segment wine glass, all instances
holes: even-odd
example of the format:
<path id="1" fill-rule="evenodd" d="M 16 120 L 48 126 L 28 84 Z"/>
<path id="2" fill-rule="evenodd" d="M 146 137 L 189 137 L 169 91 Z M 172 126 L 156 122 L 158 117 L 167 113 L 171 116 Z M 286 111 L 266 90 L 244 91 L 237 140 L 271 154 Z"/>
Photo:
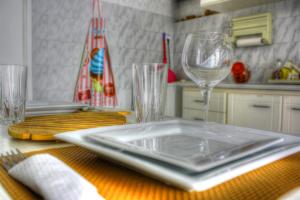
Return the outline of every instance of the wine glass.
<path id="1" fill-rule="evenodd" d="M 230 72 L 231 63 L 232 55 L 232 47 L 229 38 L 226 34 L 215 32 L 200 32 L 198 33 L 192 33 L 187 36 L 183 50 L 182 57 L 182 64 L 185 74 L 190 78 L 201 88 L 201 92 L 203 96 L 203 100 L 205 112 L 204 120 L 207 121 L 208 117 L 209 102 L 211 94 L 212 89 L 227 76 Z"/>

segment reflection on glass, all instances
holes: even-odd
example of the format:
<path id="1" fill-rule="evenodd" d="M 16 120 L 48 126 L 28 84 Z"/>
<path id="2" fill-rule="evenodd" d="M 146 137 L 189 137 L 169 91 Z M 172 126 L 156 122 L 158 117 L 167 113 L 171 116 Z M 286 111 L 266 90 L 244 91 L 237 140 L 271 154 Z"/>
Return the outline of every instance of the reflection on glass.
<path id="1" fill-rule="evenodd" d="M 208 111 L 210 96 L 213 87 L 217 85 L 220 82 L 229 74 L 230 70 L 232 55 L 232 51 L 231 44 L 228 38 L 225 34 L 213 32 L 202 32 L 195 34 L 190 34 L 187 36 L 182 55 L 182 65 L 185 73 L 202 89 L 201 92 L 203 96 L 204 100 L 205 110 L 205 120 L 207 120 Z"/>

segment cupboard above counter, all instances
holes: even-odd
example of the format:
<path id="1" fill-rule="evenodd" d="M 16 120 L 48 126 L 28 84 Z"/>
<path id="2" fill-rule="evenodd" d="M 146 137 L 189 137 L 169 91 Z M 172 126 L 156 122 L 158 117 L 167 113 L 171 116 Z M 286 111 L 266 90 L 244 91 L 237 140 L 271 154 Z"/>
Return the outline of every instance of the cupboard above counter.
<path id="1" fill-rule="evenodd" d="M 275 2 L 280 0 L 253 0 L 249 1 L 241 0 L 201 0 L 200 3 L 201 7 L 207 9 L 215 10 L 220 12 L 224 12 L 242 9 L 265 4 Z"/>
<path id="2" fill-rule="evenodd" d="M 211 98 L 211 102 L 209 110 L 209 121 L 228 124 L 245 127 L 282 132 L 300 134 L 300 127 L 299 123 L 300 119 L 300 86 L 290 85 L 261 85 L 257 84 L 253 85 L 222 84 L 214 90 Z M 166 116 L 181 117 L 188 120 L 202 120 L 204 113 L 202 97 L 200 93 L 200 89 L 193 84 L 188 82 L 181 84 L 177 83 L 169 86 Z M 170 94 L 176 94 L 177 98 L 175 99 L 170 98 Z M 173 113 L 171 113 L 169 109 L 172 109 Z M 268 89 L 260 89 L 262 88 L 270 88 Z M 181 94 L 181 99 L 179 98 Z"/>

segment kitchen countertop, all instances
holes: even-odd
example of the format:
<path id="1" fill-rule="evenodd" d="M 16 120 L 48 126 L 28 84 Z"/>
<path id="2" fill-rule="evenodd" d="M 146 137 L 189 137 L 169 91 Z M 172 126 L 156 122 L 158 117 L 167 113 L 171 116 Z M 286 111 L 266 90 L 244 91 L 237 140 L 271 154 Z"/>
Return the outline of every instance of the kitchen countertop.
<path id="1" fill-rule="evenodd" d="M 227 83 L 220 83 L 214 88 L 227 89 L 244 89 L 263 90 L 275 90 L 280 91 L 278 90 L 287 91 L 300 91 L 300 85 L 292 85 L 274 84 L 250 84 L 252 83 L 247 84 L 243 84 Z M 194 82 L 188 81 L 180 81 L 173 83 L 169 83 L 168 86 L 173 87 L 171 86 L 188 87 L 197 87 L 197 86 Z"/>

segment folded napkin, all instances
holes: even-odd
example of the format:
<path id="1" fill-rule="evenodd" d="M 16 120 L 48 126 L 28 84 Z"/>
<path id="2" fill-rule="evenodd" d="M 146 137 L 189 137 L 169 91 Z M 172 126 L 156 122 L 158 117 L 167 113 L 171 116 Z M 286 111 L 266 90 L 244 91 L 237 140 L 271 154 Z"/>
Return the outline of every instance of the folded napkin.
<path id="1" fill-rule="evenodd" d="M 97 189 L 90 183 L 68 166 L 64 163 L 56 158 L 48 154 L 38 154 L 30 157 L 19 163 L 10 169 L 9 172 L 10 175 L 24 184 L 40 195 L 47 200 L 103 200 L 103 198 L 97 193 Z"/>

